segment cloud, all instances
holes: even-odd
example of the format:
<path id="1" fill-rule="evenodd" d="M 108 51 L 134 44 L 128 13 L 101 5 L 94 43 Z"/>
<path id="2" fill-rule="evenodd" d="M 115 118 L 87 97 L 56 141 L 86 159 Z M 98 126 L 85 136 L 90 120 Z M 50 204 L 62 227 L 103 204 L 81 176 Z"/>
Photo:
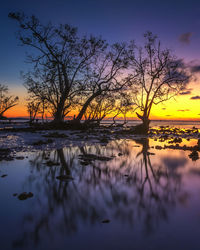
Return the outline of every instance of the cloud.
<path id="1" fill-rule="evenodd" d="M 193 32 L 188 32 L 181 34 L 179 37 L 179 41 L 184 44 L 188 44 L 186 45 L 190 44 L 192 33 Z"/>
<path id="2" fill-rule="evenodd" d="M 191 94 L 191 90 L 185 90 L 187 91 L 183 91 L 178 94 L 182 95 L 187 95 Z"/>
<path id="3" fill-rule="evenodd" d="M 200 98 L 200 96 L 194 96 L 189 99 L 195 100 L 199 100 Z"/>
<path id="4" fill-rule="evenodd" d="M 190 111 L 189 109 L 188 109 L 184 109 L 186 110 L 176 110 L 181 112 Z"/>
<path id="5" fill-rule="evenodd" d="M 191 61 L 186 64 L 186 69 L 187 67 L 190 71 L 190 73 L 197 74 L 195 73 L 200 73 L 200 60 L 193 60 Z"/>
<path id="6" fill-rule="evenodd" d="M 200 73 L 200 65 L 193 65 L 195 66 L 191 66 L 190 70 L 191 70 L 192 73 Z"/>

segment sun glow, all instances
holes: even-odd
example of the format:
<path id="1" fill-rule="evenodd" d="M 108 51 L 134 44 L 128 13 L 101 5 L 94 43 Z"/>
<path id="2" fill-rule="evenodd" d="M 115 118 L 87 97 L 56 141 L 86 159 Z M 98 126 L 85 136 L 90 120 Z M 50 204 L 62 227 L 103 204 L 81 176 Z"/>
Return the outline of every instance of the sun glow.
<path id="1" fill-rule="evenodd" d="M 200 95 L 200 88 L 197 84 L 197 82 L 189 84 L 190 89 L 193 89 L 190 94 L 184 95 L 180 95 L 175 98 L 165 102 L 158 105 L 154 105 L 151 112 L 150 119 L 155 120 L 200 120 L 200 112 L 199 107 L 200 99 L 191 99 L 191 97 Z M 22 86 L 18 87 L 10 88 L 10 94 L 19 96 L 19 104 L 4 113 L 6 117 L 27 117 L 28 113 L 26 109 L 26 102 L 27 94 L 25 88 Z M 127 119 L 137 119 L 136 112 L 127 112 Z M 69 113 L 69 117 L 70 116 L 78 115 L 76 111 L 72 111 L 74 112 Z M 114 113 L 111 113 L 107 118 L 113 117 Z M 121 115 L 118 117 L 123 118 L 123 116 Z M 139 112 L 139 110 L 136 111 Z"/>

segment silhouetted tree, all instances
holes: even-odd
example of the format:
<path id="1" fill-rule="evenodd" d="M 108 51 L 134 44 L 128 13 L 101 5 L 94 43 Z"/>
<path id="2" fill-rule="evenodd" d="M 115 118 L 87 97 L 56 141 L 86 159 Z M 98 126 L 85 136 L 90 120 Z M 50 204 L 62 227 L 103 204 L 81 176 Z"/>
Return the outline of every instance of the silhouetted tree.
<path id="1" fill-rule="evenodd" d="M 29 122 L 32 123 L 35 119 L 37 115 L 39 112 L 39 110 L 41 103 L 40 101 L 33 100 L 29 100 L 27 103 L 26 108 L 27 106 L 27 111 L 29 115 Z"/>
<path id="2" fill-rule="evenodd" d="M 89 105 L 84 115 L 86 122 L 95 121 L 98 123 L 103 120 L 106 116 L 113 112 L 115 108 L 115 100 L 114 96 L 110 95 L 103 95 L 105 96 L 100 96 L 95 98 Z"/>
<path id="3" fill-rule="evenodd" d="M 88 70 L 82 83 L 82 96 L 85 96 L 83 104 L 81 109 L 79 113 L 76 118 L 76 121 L 80 121 L 84 115 L 88 107 L 92 101 L 96 98 L 100 96 L 109 95 L 113 95 L 123 90 L 127 87 L 129 76 L 127 69 L 128 69 L 129 58 L 127 52 L 127 47 L 125 43 L 117 43 L 110 46 L 107 46 L 107 48 L 94 56 L 94 60 L 89 64 Z"/>
<path id="4" fill-rule="evenodd" d="M 152 106 L 164 102 L 177 95 L 179 91 L 183 89 L 188 81 L 188 76 L 183 66 L 183 62 L 179 60 L 171 53 L 169 49 L 162 49 L 159 40 L 151 32 L 147 32 L 144 36 L 145 39 L 145 43 L 143 47 L 138 47 L 132 41 L 129 48 L 130 64 L 130 68 L 134 73 L 134 77 L 130 82 L 133 88 L 133 100 L 137 108 L 140 110 L 141 114 L 137 113 L 138 118 L 142 119 L 142 125 L 138 128 L 137 132 L 142 133 L 147 133 L 149 128 L 149 124 L 150 122 L 149 118 Z"/>
<path id="5" fill-rule="evenodd" d="M 29 93 L 40 99 L 46 100 L 51 107 L 55 122 L 61 122 L 69 111 L 67 110 L 71 107 L 72 100 L 76 93 L 80 90 L 80 86 L 84 77 L 88 70 L 88 66 L 95 55 L 103 51 L 107 45 L 105 41 L 100 38 L 97 38 L 93 36 L 88 37 L 84 36 L 79 38 L 77 34 L 77 29 L 67 24 L 56 27 L 50 23 L 46 25 L 41 24 L 39 20 L 35 16 L 27 17 L 22 13 L 10 13 L 9 17 L 15 20 L 19 23 L 20 29 L 18 36 L 21 44 L 33 48 L 37 53 L 34 55 L 28 55 L 28 61 L 34 65 L 33 71 L 24 75 L 25 81 L 25 85 Z"/>
<path id="6" fill-rule="evenodd" d="M 122 125 L 126 124 L 127 120 L 127 116 L 126 118 L 128 112 L 130 111 L 134 112 L 135 108 L 135 106 L 131 99 L 129 92 L 122 92 L 118 95 L 117 100 L 118 98 L 117 103 L 115 110 L 116 114 L 119 115 L 123 115 L 124 120 L 124 124 Z M 115 117 L 113 117 L 113 121 L 115 124 Z"/>
<path id="7" fill-rule="evenodd" d="M 8 87 L 4 85 L 0 84 L 0 119 L 3 118 L 4 113 L 9 109 L 17 105 L 18 103 L 19 98 L 17 96 L 15 97 L 11 96 L 13 95 L 8 95 Z"/>

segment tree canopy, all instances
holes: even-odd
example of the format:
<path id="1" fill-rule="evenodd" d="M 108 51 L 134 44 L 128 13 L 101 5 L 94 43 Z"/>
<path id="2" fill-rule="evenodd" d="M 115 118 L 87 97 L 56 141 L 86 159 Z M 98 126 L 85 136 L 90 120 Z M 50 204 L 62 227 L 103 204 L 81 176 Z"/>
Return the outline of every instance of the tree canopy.
<path id="1" fill-rule="evenodd" d="M 5 85 L 0 84 L 0 119 L 4 117 L 4 113 L 9 109 L 17 105 L 18 103 L 19 98 L 16 96 L 17 97 L 13 97 L 13 96 L 8 94 L 8 87 Z"/>

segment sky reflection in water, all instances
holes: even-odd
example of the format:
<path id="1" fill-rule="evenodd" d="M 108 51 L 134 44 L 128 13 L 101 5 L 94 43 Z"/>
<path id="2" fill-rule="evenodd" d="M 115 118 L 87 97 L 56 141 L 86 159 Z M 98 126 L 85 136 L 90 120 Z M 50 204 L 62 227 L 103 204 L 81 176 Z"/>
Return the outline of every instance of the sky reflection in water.
<path id="1" fill-rule="evenodd" d="M 52 151 L 39 151 L 27 154 L 28 158 L 7 162 L 1 162 L 0 169 L 0 174 L 8 174 L 8 176 L 0 179 L 0 195 L 1 199 L 0 214 L 0 232 L 2 249 L 91 249 L 199 249 L 200 198 L 200 170 L 199 161 L 194 162 L 188 156 L 190 152 L 170 149 L 158 150 L 152 147 L 163 144 L 147 139 L 137 141 L 125 140 L 112 141 L 105 146 L 97 144 L 92 146 L 76 147 L 68 147 Z M 85 162 L 78 157 L 80 155 L 96 154 L 113 158 L 107 161 L 95 161 Z M 30 192 L 34 192 L 34 197 L 21 202 L 17 197 L 13 197 L 13 193 Z M 71 175 L 75 180 L 64 182 L 55 178 L 63 174 Z M 52 166 L 45 165 L 50 160 L 58 165 Z M 110 220 L 110 224 L 101 222 L 106 219 Z M 196 141 L 183 142 L 192 145 Z"/>

